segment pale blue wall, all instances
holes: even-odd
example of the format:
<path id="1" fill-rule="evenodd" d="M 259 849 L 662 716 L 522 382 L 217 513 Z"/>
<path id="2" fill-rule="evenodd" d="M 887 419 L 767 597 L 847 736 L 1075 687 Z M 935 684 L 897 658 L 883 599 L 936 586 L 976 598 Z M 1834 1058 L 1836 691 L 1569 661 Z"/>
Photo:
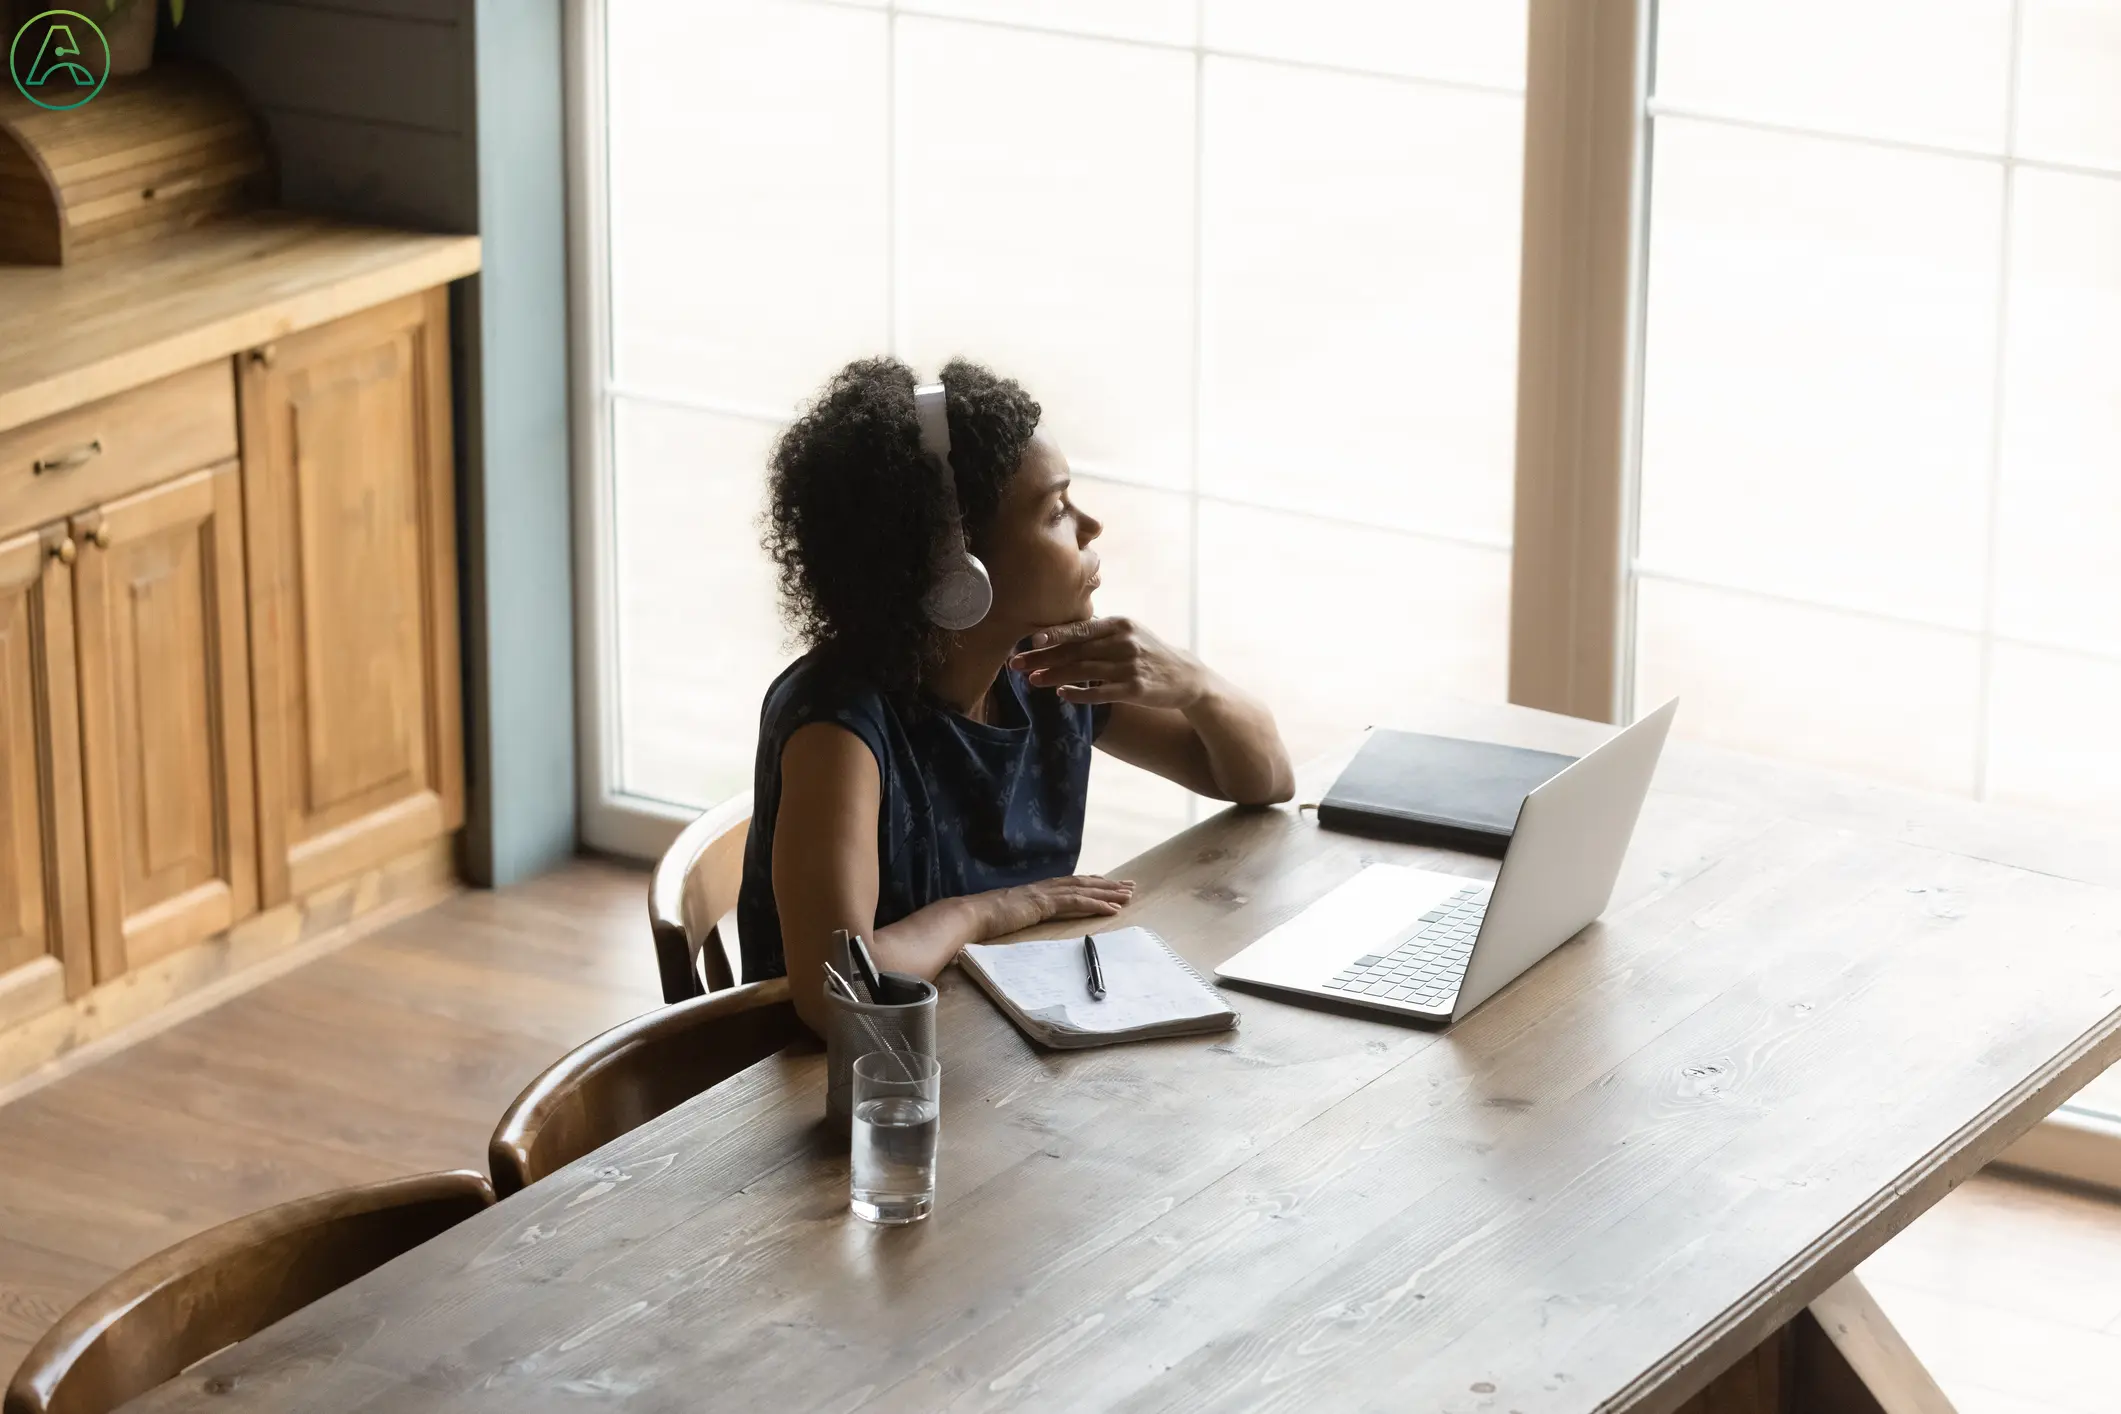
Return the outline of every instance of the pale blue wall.
<path id="1" fill-rule="evenodd" d="M 475 871 L 497 885 L 541 871 L 575 852 L 577 831 L 561 5 L 558 0 L 476 0 L 477 195 L 484 270 L 468 297 L 483 359 L 474 404 L 483 441 L 472 458 L 482 468 L 466 518 L 482 538 L 467 575 L 474 615 L 469 638 L 475 751 L 491 790 L 469 833 Z"/>

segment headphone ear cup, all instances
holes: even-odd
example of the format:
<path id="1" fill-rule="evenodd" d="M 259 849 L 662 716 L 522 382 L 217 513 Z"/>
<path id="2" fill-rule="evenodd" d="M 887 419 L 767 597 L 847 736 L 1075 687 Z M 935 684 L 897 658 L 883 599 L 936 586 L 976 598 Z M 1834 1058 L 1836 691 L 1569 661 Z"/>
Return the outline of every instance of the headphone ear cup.
<path id="1" fill-rule="evenodd" d="M 948 568 L 939 575 L 923 599 L 923 610 L 933 624 L 946 630 L 960 631 L 972 628 L 984 620 L 992 605 L 993 596 L 990 578 L 982 563 L 966 551 Z"/>

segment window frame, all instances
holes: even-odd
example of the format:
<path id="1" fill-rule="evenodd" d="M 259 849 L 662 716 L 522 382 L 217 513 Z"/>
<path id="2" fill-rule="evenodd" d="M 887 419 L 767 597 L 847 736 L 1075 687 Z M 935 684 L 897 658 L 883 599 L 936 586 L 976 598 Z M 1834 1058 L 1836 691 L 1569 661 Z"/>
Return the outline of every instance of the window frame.
<path id="1" fill-rule="evenodd" d="M 1633 546 L 1650 157 L 1646 116 L 1654 0 L 1530 0 L 1528 20 L 1517 440 L 1509 661 L 1509 701 L 1603 722 L 1623 721 L 1630 706 L 1632 599 L 1627 570 Z"/>
<path id="2" fill-rule="evenodd" d="M 578 826 L 583 845 L 600 852 L 643 861 L 657 860 L 698 812 L 684 805 L 623 791 L 619 774 L 619 705 L 615 482 L 613 470 L 611 295 L 607 244 L 610 208 L 606 147 L 606 0 L 566 0 L 563 13 L 571 429 L 573 458 L 574 559 L 577 721 Z"/>

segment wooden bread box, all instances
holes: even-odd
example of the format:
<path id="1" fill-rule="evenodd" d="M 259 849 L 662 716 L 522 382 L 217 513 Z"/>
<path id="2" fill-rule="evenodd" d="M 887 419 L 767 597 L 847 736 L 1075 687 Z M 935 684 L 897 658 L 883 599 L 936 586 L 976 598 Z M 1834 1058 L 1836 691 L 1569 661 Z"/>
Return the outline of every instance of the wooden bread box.
<path id="1" fill-rule="evenodd" d="M 143 74 L 111 79 L 90 103 L 60 112 L 36 106 L 10 85 L 0 91 L 0 263 L 59 265 L 146 242 L 207 220 L 270 202 L 274 181 L 262 126 L 232 82 L 218 70 L 198 61 L 166 60 Z"/>
<path id="2" fill-rule="evenodd" d="M 0 1099 L 58 1058 L 126 1028 L 193 1010 L 377 920 L 431 901 L 451 886 L 464 803 L 447 284 L 478 269 L 478 238 L 387 231 L 262 209 L 122 243 L 84 263 L 0 266 Z"/>

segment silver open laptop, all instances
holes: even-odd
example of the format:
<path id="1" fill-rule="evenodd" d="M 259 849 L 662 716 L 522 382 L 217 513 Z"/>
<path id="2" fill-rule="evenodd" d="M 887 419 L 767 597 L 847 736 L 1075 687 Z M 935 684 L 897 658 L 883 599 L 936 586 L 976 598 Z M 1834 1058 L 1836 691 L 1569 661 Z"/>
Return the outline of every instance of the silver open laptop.
<path id="1" fill-rule="evenodd" d="M 1677 705 L 1674 698 L 1529 793 L 1521 808 L 1498 875 L 1492 885 L 1457 875 L 1392 865 L 1370 865 L 1215 969 L 1222 979 L 1341 1000 L 1435 1022 L 1457 1021 L 1595 919 L 1607 905 Z"/>

